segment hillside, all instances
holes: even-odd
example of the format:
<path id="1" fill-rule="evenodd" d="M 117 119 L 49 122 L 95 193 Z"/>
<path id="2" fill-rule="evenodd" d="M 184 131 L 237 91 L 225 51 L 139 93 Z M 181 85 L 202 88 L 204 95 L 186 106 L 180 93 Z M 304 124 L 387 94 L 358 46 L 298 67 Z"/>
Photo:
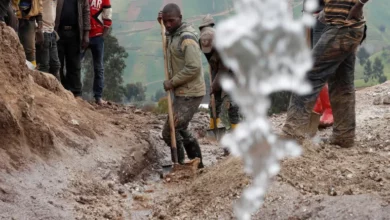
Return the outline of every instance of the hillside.
<path id="1" fill-rule="evenodd" d="M 162 88 L 161 80 L 164 80 L 162 49 L 162 45 L 161 41 L 160 28 L 156 20 L 157 13 L 166 3 L 175 2 L 179 4 L 183 11 L 184 19 L 198 26 L 203 15 L 210 13 L 215 15 L 215 19 L 218 20 L 229 14 L 232 9 L 232 0 L 199 0 L 195 1 L 191 0 L 174 1 L 164 0 L 112 0 L 112 4 L 114 8 L 114 34 L 118 39 L 122 46 L 124 46 L 129 54 L 129 56 L 126 61 L 127 66 L 124 76 L 125 82 L 143 82 L 147 87 L 147 97 L 154 95 L 157 90 Z"/>
<path id="2" fill-rule="evenodd" d="M 114 35 L 118 38 L 121 45 L 125 47 L 129 55 L 126 61 L 127 67 L 124 74 L 124 79 L 126 83 L 133 82 L 143 82 L 147 87 L 147 94 L 148 100 L 158 89 L 162 89 L 161 82 L 164 78 L 163 69 L 163 63 L 161 43 L 160 28 L 156 20 L 156 14 L 166 3 L 173 2 L 178 3 L 183 11 L 184 19 L 198 26 L 202 16 L 208 13 L 215 15 L 217 21 L 233 13 L 233 0 L 131 0 L 112 0 L 114 12 Z M 386 46 L 390 46 L 390 22 L 390 6 L 387 0 L 376 0 L 369 3 L 366 8 L 366 15 L 368 22 L 368 38 L 364 45 L 371 53 L 377 52 Z M 294 16 L 298 18 L 301 14 L 302 5 L 301 0 L 295 0 L 294 7 Z M 362 72 L 359 66 L 357 66 L 357 85 L 365 86 L 360 80 Z M 381 26 L 386 30 L 383 32 L 379 31 Z M 205 59 L 204 64 L 207 65 Z M 205 70 L 209 69 L 205 66 Z"/>

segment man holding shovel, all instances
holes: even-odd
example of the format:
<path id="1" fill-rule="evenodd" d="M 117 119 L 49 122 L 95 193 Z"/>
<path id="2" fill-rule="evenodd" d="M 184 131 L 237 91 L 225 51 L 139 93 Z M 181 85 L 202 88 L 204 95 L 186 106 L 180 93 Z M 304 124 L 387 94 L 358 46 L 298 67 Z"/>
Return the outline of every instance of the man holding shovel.
<path id="1" fill-rule="evenodd" d="M 202 65 L 200 48 L 198 42 L 199 38 L 194 28 L 182 21 L 181 9 L 175 4 L 167 4 L 157 17 L 159 23 L 163 22 L 166 29 L 167 42 L 166 55 L 168 67 L 168 71 L 170 79 L 165 81 L 163 85 L 166 91 L 174 90 L 173 112 L 178 160 L 179 164 L 184 164 L 184 148 L 189 159 L 200 158 L 200 163 L 198 168 L 203 168 L 201 149 L 197 141 L 187 129 L 190 121 L 198 110 L 200 104 L 206 92 Z M 162 134 L 164 140 L 168 146 L 172 146 L 169 119 L 164 126 Z"/>

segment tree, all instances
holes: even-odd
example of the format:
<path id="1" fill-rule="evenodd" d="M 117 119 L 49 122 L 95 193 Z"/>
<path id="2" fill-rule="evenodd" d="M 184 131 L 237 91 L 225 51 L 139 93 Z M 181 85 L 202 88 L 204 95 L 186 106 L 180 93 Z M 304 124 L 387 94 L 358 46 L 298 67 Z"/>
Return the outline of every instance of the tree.
<path id="1" fill-rule="evenodd" d="M 364 48 L 366 47 L 360 47 L 362 48 L 358 51 L 357 56 L 359 58 L 359 62 L 362 67 L 365 64 L 367 60 L 370 56 L 370 55 L 366 49 Z"/>
<path id="2" fill-rule="evenodd" d="M 373 71 L 371 65 L 371 61 L 368 59 L 365 64 L 364 69 L 364 82 L 366 83 L 371 79 L 369 78 L 374 78 L 373 73 Z"/>
<path id="3" fill-rule="evenodd" d="M 387 77 L 384 74 L 384 66 L 381 59 L 377 57 L 374 62 L 372 69 L 373 74 L 380 84 L 381 83 L 385 83 L 383 82 L 387 81 Z"/>
<path id="4" fill-rule="evenodd" d="M 135 101 L 139 102 L 140 101 L 145 101 L 146 99 L 146 95 L 145 93 L 147 88 L 140 82 L 136 82 L 138 83 L 131 83 L 126 85 L 124 94 L 128 101 L 130 102 Z"/>
<path id="5" fill-rule="evenodd" d="M 121 102 L 124 94 L 125 89 L 122 85 L 123 81 L 123 72 L 126 67 L 125 60 L 128 56 L 127 52 L 125 51 L 124 47 L 120 46 L 116 37 L 113 36 L 110 31 L 108 35 L 105 39 L 104 52 L 105 83 L 105 88 L 103 94 L 104 99 L 113 101 L 117 102 Z M 93 85 L 93 77 L 94 75 L 92 57 L 89 50 L 86 54 L 83 64 L 83 71 L 84 75 L 83 84 L 83 92 L 85 97 L 89 99 L 92 97 L 93 93 L 92 89 Z"/>
<path id="6" fill-rule="evenodd" d="M 160 89 L 157 91 L 156 92 L 153 98 L 154 98 L 153 101 L 157 101 L 156 102 L 160 100 L 162 98 L 166 96 L 166 93 L 161 89 Z"/>

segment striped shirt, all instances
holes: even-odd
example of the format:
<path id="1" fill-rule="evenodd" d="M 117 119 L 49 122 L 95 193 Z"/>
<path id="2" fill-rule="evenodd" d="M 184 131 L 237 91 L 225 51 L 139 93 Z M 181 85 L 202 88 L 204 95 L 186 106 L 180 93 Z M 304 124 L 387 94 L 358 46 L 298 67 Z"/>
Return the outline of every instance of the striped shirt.
<path id="1" fill-rule="evenodd" d="M 347 20 L 350 11 L 355 4 L 358 3 L 358 0 L 324 0 L 325 2 L 324 12 L 325 14 L 325 20 L 328 24 L 344 26 L 360 28 L 360 27 L 364 26 L 365 22 L 364 17 L 358 20 L 354 19 L 350 20 Z"/>

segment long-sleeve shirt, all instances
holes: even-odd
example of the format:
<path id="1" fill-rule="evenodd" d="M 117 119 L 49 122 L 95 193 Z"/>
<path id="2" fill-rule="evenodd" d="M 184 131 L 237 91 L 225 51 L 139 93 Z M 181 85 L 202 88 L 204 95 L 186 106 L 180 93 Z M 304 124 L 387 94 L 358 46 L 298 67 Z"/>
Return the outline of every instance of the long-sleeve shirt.
<path id="1" fill-rule="evenodd" d="M 109 28 L 112 24 L 112 10 L 110 0 L 89 0 L 90 6 L 90 12 L 91 26 L 90 37 L 94 37 L 98 36 L 103 35 L 104 29 L 105 28 Z"/>

